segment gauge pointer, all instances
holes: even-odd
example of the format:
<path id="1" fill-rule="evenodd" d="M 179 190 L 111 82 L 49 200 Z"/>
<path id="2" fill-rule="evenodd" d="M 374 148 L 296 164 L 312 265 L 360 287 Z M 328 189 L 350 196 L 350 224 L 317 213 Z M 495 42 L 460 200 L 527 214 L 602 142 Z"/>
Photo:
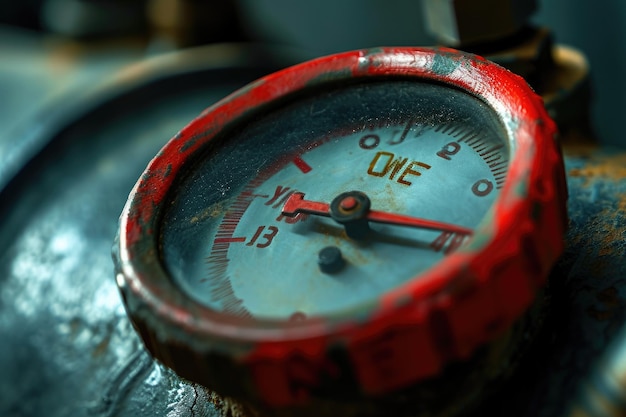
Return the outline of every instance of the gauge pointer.
<path id="1" fill-rule="evenodd" d="M 471 235 L 473 230 L 456 225 L 388 212 L 372 210 L 370 208 L 371 203 L 366 194 L 359 191 L 351 191 L 340 194 L 329 204 L 322 202 L 304 200 L 305 194 L 297 192 L 292 194 L 285 203 L 282 209 L 282 214 L 291 218 L 299 213 L 303 213 L 330 217 L 344 226 L 349 237 L 357 239 L 364 238 L 370 230 L 367 222 L 374 222 L 401 226 L 435 230 L 463 235 Z"/>

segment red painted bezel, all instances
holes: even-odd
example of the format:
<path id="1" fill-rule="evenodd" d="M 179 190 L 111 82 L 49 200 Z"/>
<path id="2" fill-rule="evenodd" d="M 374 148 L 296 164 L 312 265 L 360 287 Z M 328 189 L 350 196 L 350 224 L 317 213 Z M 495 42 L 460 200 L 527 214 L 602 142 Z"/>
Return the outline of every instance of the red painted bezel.
<path id="1" fill-rule="evenodd" d="M 539 98 L 520 77 L 480 57 L 442 48 L 384 48 L 343 53 L 317 59 L 271 74 L 234 93 L 207 109 L 173 138 L 151 162 L 132 191 L 121 217 L 117 261 L 117 279 L 131 318 L 151 353 L 184 377 L 230 395 L 253 398 L 273 406 L 302 404 L 320 392 L 323 379 L 343 372 L 328 354 L 339 349 L 346 355 L 358 391 L 370 395 L 382 394 L 437 374 L 450 361 L 466 358 L 479 346 L 498 336 L 526 311 L 562 249 L 566 220 L 566 193 L 562 159 L 555 139 L 556 129 Z M 465 91 L 481 99 L 498 114 L 507 131 L 512 149 L 506 183 L 488 217 L 481 223 L 469 245 L 445 258 L 441 263 L 380 298 L 379 302 L 360 311 L 358 317 L 318 318 L 295 322 L 243 320 L 210 310 L 186 297 L 172 282 L 159 257 L 159 224 L 162 208 L 170 201 L 170 189 L 205 147 L 221 130 L 266 104 L 300 91 L 352 79 L 390 76 L 407 77 L 443 83 Z M 214 374 L 213 358 L 225 362 L 227 371 L 238 375 L 236 384 L 223 381 L 233 377 Z M 382 348 L 386 360 L 375 359 Z"/>

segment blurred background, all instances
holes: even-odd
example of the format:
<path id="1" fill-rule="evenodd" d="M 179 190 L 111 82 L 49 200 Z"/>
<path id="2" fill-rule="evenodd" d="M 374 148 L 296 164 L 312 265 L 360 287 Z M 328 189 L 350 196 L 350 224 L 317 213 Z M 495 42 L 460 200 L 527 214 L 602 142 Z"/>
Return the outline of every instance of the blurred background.
<path id="1" fill-rule="evenodd" d="M 166 141 L 206 107 L 242 85 L 278 68 L 320 55 L 365 47 L 439 44 L 442 38 L 427 28 L 427 10 L 442 18 L 448 15 L 436 8 L 452 0 L 125 0 L 0 0 L 0 416 L 154 416 L 221 415 L 212 404 L 216 400 L 150 359 L 128 321 L 115 284 L 111 248 L 118 225 L 118 218 L 129 192 L 146 165 Z M 536 364 L 537 374 L 521 378 L 518 402 L 503 397 L 516 416 L 549 417 L 561 414 L 588 370 L 626 320 L 626 266 L 623 261 L 626 232 L 626 155 L 609 151 L 616 158 L 595 165 L 585 157 L 568 159 L 570 190 L 570 247 L 558 271 L 567 287 L 554 292 L 563 295 L 561 308 L 555 308 L 555 334 L 549 337 Z M 555 43 L 576 47 L 588 60 L 590 71 L 583 74 L 585 89 L 565 78 L 565 94 L 552 103 L 567 124 L 586 117 L 589 106 L 594 133 L 600 144 L 626 148 L 626 138 L 621 129 L 626 107 L 626 0 L 454 0 L 457 5 L 490 5 L 478 15 L 461 15 L 461 19 L 471 30 L 499 21 L 495 8 L 502 4 L 522 7 L 514 13 L 524 24 L 549 27 Z M 542 74 L 545 32 L 532 32 L 530 48 L 519 47 L 512 62 L 522 70 Z M 505 42 L 493 41 L 491 53 L 521 42 L 508 34 Z M 471 40 L 461 48 L 488 50 Z M 527 35 L 516 20 L 508 26 Z"/>
<path id="2" fill-rule="evenodd" d="M 31 0 L 17 1 L 1 0 L 0 5 L 0 136 L 6 136 L 16 125 L 27 122 L 44 103 L 94 84 L 128 64 L 175 49 L 218 42 L 258 42 L 291 46 L 295 60 L 364 47 L 402 45 L 433 45 L 439 42 L 428 31 L 424 22 L 423 2 L 412 0 L 318 0 L 314 1 L 270 0 L 205 1 L 193 0 Z M 531 19 L 533 23 L 551 28 L 556 42 L 579 48 L 587 57 L 591 67 L 593 94 L 592 118 L 595 130 L 602 144 L 626 145 L 619 121 L 626 107 L 626 82 L 623 75 L 626 71 L 626 2 L 619 0 L 596 2 L 585 0 L 541 0 Z"/>

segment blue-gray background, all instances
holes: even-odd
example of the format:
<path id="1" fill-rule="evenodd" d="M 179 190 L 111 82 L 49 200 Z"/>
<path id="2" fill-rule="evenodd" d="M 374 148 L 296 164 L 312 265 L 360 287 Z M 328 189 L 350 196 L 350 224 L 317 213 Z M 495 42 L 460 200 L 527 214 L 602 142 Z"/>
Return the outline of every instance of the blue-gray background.
<path id="1" fill-rule="evenodd" d="M 41 32 L 15 27 L 11 23 L 41 28 L 46 9 L 43 4 L 60 4 L 64 0 L 30 0 L 22 2 L 0 0 L 0 138 L 21 123 L 27 123 L 41 103 L 50 101 L 82 83 L 93 83 L 129 63 L 135 62 L 160 51 L 153 44 L 147 49 L 137 48 L 137 44 L 117 42 L 114 48 L 64 43 L 61 36 L 41 36 Z M 377 46 L 415 45 L 432 45 L 437 42 L 427 32 L 423 21 L 422 2 L 418 0 L 234 0 L 243 16 L 243 37 L 251 40 L 276 42 L 294 46 L 306 58 L 353 49 Z M 626 101 L 626 0 L 538 0 L 538 11 L 533 18 L 533 22 L 553 28 L 557 42 L 576 47 L 584 52 L 591 65 L 594 96 L 592 109 L 595 130 L 602 143 L 626 146 L 626 137 L 622 134 L 621 118 L 625 115 Z M 101 4 L 116 4 L 121 0 L 99 0 Z M 132 0 L 140 5 L 150 0 Z M 70 3 L 80 0 L 66 0 Z"/>
<path id="2" fill-rule="evenodd" d="M 0 189 L 49 136 L 56 144 L 20 174 L 0 200 L 0 306 L 0 416 L 146 415 L 214 415 L 208 397 L 155 363 L 142 350 L 122 307 L 114 282 L 110 251 L 120 212 L 134 181 L 162 144 L 202 109 L 233 89 L 269 70 L 266 54 L 252 70 L 238 74 L 229 63 L 232 50 L 204 49 L 192 52 L 199 63 L 176 54 L 156 58 L 150 65 L 127 68 L 107 94 L 128 93 L 123 99 L 80 108 L 95 97 L 105 101 L 108 95 L 89 94 L 91 89 L 123 68 L 160 52 L 135 42 L 80 43 L 34 29 L 0 26 Z M 570 175 L 570 239 L 562 270 L 568 272 L 565 295 L 564 307 L 556 310 L 559 335 L 541 356 L 546 362 L 544 375 L 523 386 L 521 403 L 510 407 L 521 415 L 555 416 L 562 402 L 571 399 L 580 377 L 624 323 L 625 313 L 623 199 L 625 183 L 608 178 Z M 313 0 L 240 0 L 249 38 L 292 44 L 304 57 L 370 46 L 434 44 L 434 40 L 425 33 L 419 0 Z M 626 1 L 622 0 L 544 0 L 535 21 L 553 27 L 558 41 L 578 47 L 589 56 L 595 90 L 594 120 L 602 142 L 626 145 L 621 129 L 624 98 Z M 170 83 L 140 91 L 137 86 L 163 72 L 170 74 L 194 65 L 207 66 L 215 56 L 229 71 L 208 71 L 190 84 Z M 0 1 L 0 22 L 6 23 L 21 6 L 35 7 L 45 0 Z M 568 157 L 568 172 L 580 173 L 590 162 Z M 78 118 L 70 130 L 63 128 Z M 245 49 L 246 58 L 254 54 Z"/>
<path id="3" fill-rule="evenodd" d="M 316 54 L 323 54 L 369 46 L 410 45 L 430 45 L 436 43 L 424 27 L 421 1 L 412 0 L 318 0 L 309 2 L 288 0 L 243 0 L 244 10 L 256 36 L 267 39 L 289 42 L 305 48 Z M 626 0 L 541 0 L 533 22 L 553 28 L 557 42 L 576 47 L 585 53 L 591 65 L 594 94 L 593 114 L 594 126 L 602 143 L 626 146 L 626 137 L 622 132 L 622 120 L 626 115 Z"/>

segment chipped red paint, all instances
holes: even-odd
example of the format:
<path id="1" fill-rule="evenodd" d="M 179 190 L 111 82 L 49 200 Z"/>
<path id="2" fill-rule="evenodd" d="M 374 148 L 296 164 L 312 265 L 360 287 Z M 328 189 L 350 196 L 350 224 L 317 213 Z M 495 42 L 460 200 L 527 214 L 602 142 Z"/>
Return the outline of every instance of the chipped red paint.
<path id="1" fill-rule="evenodd" d="M 526 311 L 562 249 L 566 220 L 566 192 L 562 160 L 555 140 L 556 130 L 541 101 L 523 79 L 484 59 L 445 48 L 383 48 L 349 52 L 318 59 L 271 74 L 213 105 L 181 131 L 150 164 L 132 192 L 121 219 L 119 272 L 124 276 L 120 287 L 132 319 L 152 354 L 187 379 L 193 380 L 221 393 L 273 406 L 291 406 L 334 394 L 323 387 L 330 381 L 351 381 L 355 392 L 378 396 L 437 374 L 448 361 L 468 358 L 476 348 L 501 334 Z M 158 258 L 158 224 L 160 211 L 177 176 L 223 127 L 266 103 L 303 89 L 348 79 L 386 76 L 417 77 L 458 87 L 482 99 L 500 115 L 514 143 L 507 180 L 489 218 L 478 227 L 470 244 L 447 257 L 445 261 L 400 287 L 381 296 L 379 303 L 358 315 L 328 321 L 317 318 L 283 322 L 240 319 L 212 311 L 188 299 L 171 283 Z"/>

